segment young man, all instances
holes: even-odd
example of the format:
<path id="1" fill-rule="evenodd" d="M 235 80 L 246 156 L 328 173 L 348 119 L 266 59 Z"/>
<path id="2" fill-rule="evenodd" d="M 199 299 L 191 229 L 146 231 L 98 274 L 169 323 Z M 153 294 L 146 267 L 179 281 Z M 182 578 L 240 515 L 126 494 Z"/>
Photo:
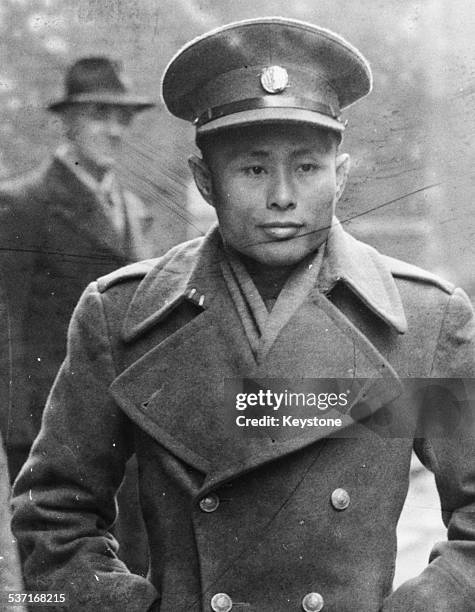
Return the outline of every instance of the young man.
<path id="1" fill-rule="evenodd" d="M 230 24 L 189 43 L 169 64 L 163 80 L 163 97 L 171 113 L 195 123 L 202 156 L 189 160 L 199 190 L 216 210 L 220 224 L 205 237 L 174 248 L 163 258 L 130 266 L 94 282 L 83 295 L 70 325 L 68 354 L 52 392 L 39 438 L 16 486 L 14 528 L 22 548 L 27 588 L 68 592 L 70 610 L 186 610 L 283 612 L 296 611 L 468 612 L 474 608 L 475 460 L 472 421 L 467 419 L 457 437 L 437 434 L 441 419 L 424 419 L 424 393 L 409 393 L 403 378 L 469 378 L 475 374 L 473 314 L 465 293 L 425 271 L 384 256 L 346 234 L 333 216 L 348 173 L 349 158 L 338 149 L 343 129 L 339 111 L 370 92 L 372 73 L 360 53 L 339 36 L 309 24 L 278 17 Z M 391 593 L 398 519 L 407 489 L 412 447 L 436 475 L 450 541 L 436 546 L 424 573 Z M 116 516 L 114 497 L 128 457 L 135 451 L 139 463 L 141 501 L 149 539 L 151 563 L 149 581 L 132 574 L 115 558 L 116 547 L 108 532 Z M 310 405 L 299 411 L 305 426 L 295 428 L 290 414 L 276 416 L 275 406 L 243 427 L 236 411 L 274 393 L 270 388 L 244 394 L 251 384 L 290 382 L 295 390 L 311 389 L 317 379 L 343 385 L 339 410 Z M 459 405 L 472 417 L 470 401 Z M 425 425 L 433 436 L 421 437 Z"/>

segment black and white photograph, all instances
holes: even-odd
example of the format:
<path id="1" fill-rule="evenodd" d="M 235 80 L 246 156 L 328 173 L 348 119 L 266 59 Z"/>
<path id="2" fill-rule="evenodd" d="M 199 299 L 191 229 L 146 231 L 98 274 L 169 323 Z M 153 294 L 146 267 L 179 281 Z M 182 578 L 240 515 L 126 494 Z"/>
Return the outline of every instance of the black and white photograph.
<path id="1" fill-rule="evenodd" d="M 475 8 L 469 0 L 293 0 L 0 0 L 0 612 L 475 612 L 475 146 Z"/>

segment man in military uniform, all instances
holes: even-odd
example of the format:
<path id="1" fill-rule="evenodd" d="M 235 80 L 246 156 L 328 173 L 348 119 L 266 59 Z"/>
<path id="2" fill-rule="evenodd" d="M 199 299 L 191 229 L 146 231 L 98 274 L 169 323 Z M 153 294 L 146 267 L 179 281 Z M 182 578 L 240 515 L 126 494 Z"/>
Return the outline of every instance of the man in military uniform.
<path id="1" fill-rule="evenodd" d="M 69 330 L 69 352 L 52 391 L 40 434 L 16 485 L 14 528 L 23 550 L 26 586 L 69 592 L 73 610 L 175 610 L 287 612 L 291 611 L 440 612 L 473 610 L 475 540 L 475 452 L 471 401 L 460 402 L 467 418 L 457 436 L 436 435 L 445 422 L 425 399 L 426 393 L 411 393 L 403 379 L 466 379 L 475 375 L 473 312 L 465 293 L 421 269 L 384 256 L 345 233 L 333 214 L 348 175 L 349 157 L 338 150 L 343 130 L 339 112 L 371 90 L 371 71 L 362 54 L 338 35 L 310 24 L 278 17 L 229 24 L 191 42 L 172 59 L 163 78 L 163 97 L 170 112 L 194 123 L 202 156 L 189 161 L 199 190 L 216 211 L 220 223 L 203 238 L 176 247 L 162 258 L 129 266 L 91 284 L 79 302 Z M 350 388 L 359 390 L 343 411 L 329 411 L 329 427 L 236 427 L 234 406 L 228 405 L 229 385 L 262 380 L 350 380 Z M 412 448 L 435 473 L 450 540 L 434 547 L 427 570 L 392 593 L 397 523 L 407 490 Z M 136 451 L 139 465 L 141 501 L 149 539 L 151 562 L 149 580 L 130 574 L 118 560 L 109 529 L 115 518 L 114 497 L 130 453 Z M 313 421 L 318 408 L 306 408 L 306 417 Z"/>

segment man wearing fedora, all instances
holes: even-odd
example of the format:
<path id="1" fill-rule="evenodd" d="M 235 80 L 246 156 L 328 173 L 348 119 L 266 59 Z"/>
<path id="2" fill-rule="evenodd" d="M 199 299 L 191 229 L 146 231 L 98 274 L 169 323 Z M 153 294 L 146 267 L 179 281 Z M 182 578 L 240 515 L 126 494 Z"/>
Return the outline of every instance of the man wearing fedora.
<path id="1" fill-rule="evenodd" d="M 0 263 L 5 279 L 12 320 L 12 388 L 9 398 L 3 398 L 1 411 L 7 413 L 5 437 L 12 481 L 24 462 L 39 428 L 46 397 L 66 351 L 67 326 L 74 307 L 82 291 L 91 280 L 122 265 L 151 255 L 151 240 L 147 233 L 151 225 L 151 217 L 142 201 L 120 185 L 113 168 L 124 136 L 136 113 L 154 106 L 154 102 L 130 92 L 118 63 L 104 57 L 85 57 L 75 62 L 66 73 L 64 97 L 48 106 L 64 123 L 65 139 L 48 162 L 26 176 L 14 177 L 0 184 L 0 228 L 2 251 Z"/>
<path id="2" fill-rule="evenodd" d="M 349 171 L 349 157 L 340 147 L 344 126 L 339 112 L 370 93 L 371 69 L 361 53 L 340 36 L 311 24 L 283 18 L 264 18 L 226 25 L 187 44 L 170 62 L 163 79 L 163 98 L 171 113 L 194 124 L 200 155 L 189 160 L 198 190 L 217 213 L 219 223 L 205 237 L 177 246 L 162 258 L 134 264 L 91 283 L 78 304 L 69 329 L 68 353 L 50 396 L 40 433 L 15 486 L 13 527 L 23 552 L 26 587 L 68 592 L 69 610 L 239 612 L 473 612 L 475 597 L 475 429 L 473 398 L 462 391 L 475 376 L 475 324 L 466 293 L 424 270 L 383 255 L 347 234 L 333 215 Z M 392 592 L 398 519 L 406 496 L 412 448 L 435 475 L 449 539 L 434 546 L 427 569 Z M 115 496 L 128 458 L 133 451 L 137 454 L 141 505 L 148 533 L 151 563 L 148 579 L 129 573 L 116 556 L 117 546 L 109 531 L 116 515 Z M 326 403 L 316 405 L 305 391 L 327 385 Z M 309 398 L 309 404 L 288 405 L 289 389 Z"/>

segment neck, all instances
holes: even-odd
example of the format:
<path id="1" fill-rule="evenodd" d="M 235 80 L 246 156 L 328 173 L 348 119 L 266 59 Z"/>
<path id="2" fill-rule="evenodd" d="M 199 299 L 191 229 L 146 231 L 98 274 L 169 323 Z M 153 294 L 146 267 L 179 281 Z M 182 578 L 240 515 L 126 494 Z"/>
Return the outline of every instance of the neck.
<path id="1" fill-rule="evenodd" d="M 298 265 L 296 264 L 285 266 L 270 266 L 259 262 L 241 253 L 234 250 L 234 254 L 239 258 L 246 268 L 261 296 L 264 300 L 269 299 L 276 299 L 289 277 Z"/>

